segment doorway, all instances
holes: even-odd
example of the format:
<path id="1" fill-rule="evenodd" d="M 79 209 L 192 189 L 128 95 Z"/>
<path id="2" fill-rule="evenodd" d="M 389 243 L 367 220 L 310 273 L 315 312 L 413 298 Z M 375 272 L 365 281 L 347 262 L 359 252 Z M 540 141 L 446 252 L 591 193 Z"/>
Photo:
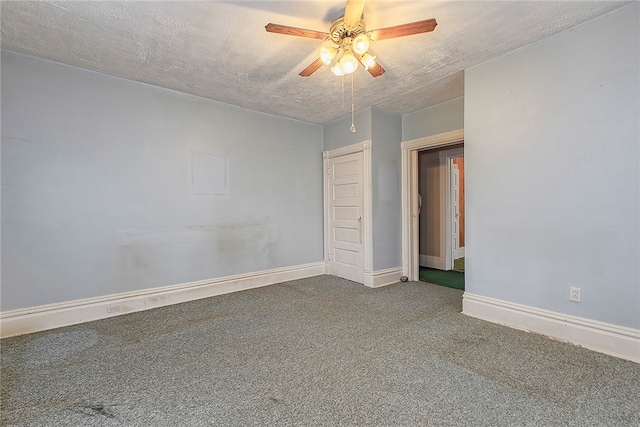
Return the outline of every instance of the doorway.
<path id="1" fill-rule="evenodd" d="M 418 192 L 423 203 L 418 222 L 419 256 L 419 276 L 421 281 L 464 290 L 464 153 L 462 144 L 418 151 Z"/>
<path id="2" fill-rule="evenodd" d="M 445 256 L 438 260 L 440 268 L 447 270 L 453 268 L 453 248 L 451 228 L 453 223 L 451 219 L 451 198 L 443 195 L 451 195 L 451 159 L 463 156 L 463 149 L 453 149 L 453 147 L 464 142 L 464 130 L 458 130 L 402 143 L 402 222 L 403 274 L 411 280 L 419 280 L 420 255 L 419 250 L 419 179 L 418 174 L 419 168 L 418 159 L 420 150 L 441 149 L 440 162 L 449 165 L 443 180 L 448 182 L 439 198 L 443 202 L 440 209 L 445 206 L 442 218 L 446 219 L 445 233 L 439 237 L 440 242 L 444 247 Z"/>
<path id="3" fill-rule="evenodd" d="M 328 256 L 330 274 L 358 282 L 362 282 L 364 269 L 363 232 L 362 228 L 363 216 L 363 153 L 359 152 L 329 159 L 327 173 L 327 178 L 329 193 L 329 220 L 330 244 Z"/>
<path id="4" fill-rule="evenodd" d="M 324 219 L 325 273 L 340 277 L 370 286 L 372 257 L 371 182 L 371 149 L 370 140 L 333 150 L 324 152 Z"/>

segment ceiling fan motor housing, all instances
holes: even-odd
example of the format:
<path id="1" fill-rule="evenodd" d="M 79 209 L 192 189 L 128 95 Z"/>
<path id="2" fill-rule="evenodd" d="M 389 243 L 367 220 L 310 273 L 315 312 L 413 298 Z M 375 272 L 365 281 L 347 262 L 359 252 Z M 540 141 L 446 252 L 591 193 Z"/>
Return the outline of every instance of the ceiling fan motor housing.
<path id="1" fill-rule="evenodd" d="M 348 38 L 352 39 L 361 34 L 366 33 L 366 29 L 364 21 L 360 20 L 357 26 L 353 27 L 347 27 L 344 23 L 344 19 L 340 18 L 333 23 L 330 29 L 330 35 L 329 37 L 335 44 L 340 45 L 343 43 L 343 40 Z"/>

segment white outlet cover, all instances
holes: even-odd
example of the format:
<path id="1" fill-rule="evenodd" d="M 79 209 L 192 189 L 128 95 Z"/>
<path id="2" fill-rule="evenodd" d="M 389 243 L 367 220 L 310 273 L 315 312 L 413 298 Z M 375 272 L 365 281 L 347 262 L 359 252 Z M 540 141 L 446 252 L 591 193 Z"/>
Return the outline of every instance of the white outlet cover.
<path id="1" fill-rule="evenodd" d="M 581 302 L 581 288 L 574 287 L 570 287 L 569 298 L 570 301 L 579 302 Z"/>

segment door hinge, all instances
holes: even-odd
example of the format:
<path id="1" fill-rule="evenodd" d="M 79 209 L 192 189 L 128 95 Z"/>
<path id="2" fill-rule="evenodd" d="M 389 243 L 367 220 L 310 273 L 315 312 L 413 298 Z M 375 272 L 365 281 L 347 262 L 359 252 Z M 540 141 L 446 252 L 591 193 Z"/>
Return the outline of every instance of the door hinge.
<path id="1" fill-rule="evenodd" d="M 327 260 L 330 261 L 331 261 L 331 255 L 329 252 L 327 255 Z"/>

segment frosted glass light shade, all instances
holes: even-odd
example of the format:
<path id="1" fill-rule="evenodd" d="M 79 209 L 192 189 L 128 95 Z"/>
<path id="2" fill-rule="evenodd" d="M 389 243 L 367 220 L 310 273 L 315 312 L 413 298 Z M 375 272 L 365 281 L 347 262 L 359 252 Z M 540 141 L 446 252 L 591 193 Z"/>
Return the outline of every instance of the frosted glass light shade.
<path id="1" fill-rule="evenodd" d="M 371 66 L 375 65 L 375 61 L 376 57 L 371 55 L 367 53 L 366 53 L 361 57 L 361 61 L 366 69 L 370 68 Z"/>
<path id="2" fill-rule="evenodd" d="M 321 60 L 325 65 L 329 65 L 333 59 L 336 55 L 337 51 L 336 49 L 330 46 L 322 46 L 319 50 L 319 57 Z"/>
<path id="3" fill-rule="evenodd" d="M 370 45 L 370 41 L 367 35 L 363 33 L 364 34 L 360 34 L 354 39 L 353 44 L 353 51 L 356 53 L 361 55 L 365 53 L 369 49 Z"/>
<path id="4" fill-rule="evenodd" d="M 358 66 L 358 61 L 353 54 L 349 53 L 345 53 L 338 63 L 337 66 L 342 70 L 343 74 L 350 74 L 356 71 Z"/>
<path id="5" fill-rule="evenodd" d="M 336 76 L 343 76 L 344 74 L 344 72 L 340 69 L 338 65 L 336 65 L 332 67 L 331 70 Z"/>

